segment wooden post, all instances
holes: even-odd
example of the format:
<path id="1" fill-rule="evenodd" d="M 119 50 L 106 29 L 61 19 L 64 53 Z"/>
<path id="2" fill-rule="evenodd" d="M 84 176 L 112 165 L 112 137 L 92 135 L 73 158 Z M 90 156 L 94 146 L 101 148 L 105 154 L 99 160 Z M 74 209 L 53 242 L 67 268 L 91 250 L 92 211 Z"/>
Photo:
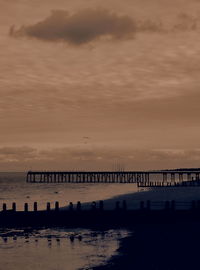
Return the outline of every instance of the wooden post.
<path id="1" fill-rule="evenodd" d="M 45 210 L 50 211 L 51 207 L 50 206 L 50 202 L 47 202 L 47 209 Z"/>
<path id="2" fill-rule="evenodd" d="M 168 210 L 170 206 L 170 205 L 169 201 L 166 201 L 165 204 L 165 210 Z"/>
<path id="3" fill-rule="evenodd" d="M 72 211 L 73 211 L 73 203 L 71 201 L 69 204 L 69 210 Z"/>
<path id="4" fill-rule="evenodd" d="M 81 209 L 81 202 L 79 200 L 77 203 L 77 211 L 80 211 Z"/>
<path id="5" fill-rule="evenodd" d="M 175 209 L 175 201 L 173 199 L 171 202 L 171 210 L 174 211 Z"/>
<path id="6" fill-rule="evenodd" d="M 200 209 L 200 200 L 197 200 L 197 209 Z"/>
<path id="7" fill-rule="evenodd" d="M 121 202 L 117 201 L 115 207 L 115 208 L 117 211 L 120 210 L 120 203 Z"/>
<path id="8" fill-rule="evenodd" d="M 104 210 L 104 202 L 101 200 L 99 203 L 99 208 L 101 211 Z"/>
<path id="9" fill-rule="evenodd" d="M 140 204 L 140 210 L 143 210 L 144 208 L 144 201 L 141 201 Z"/>
<path id="10" fill-rule="evenodd" d="M 7 206 L 6 203 L 3 203 L 3 211 L 5 212 L 7 210 Z"/>
<path id="11" fill-rule="evenodd" d="M 15 213 L 16 209 L 16 203 L 14 201 L 12 204 L 12 211 L 14 211 Z"/>
<path id="12" fill-rule="evenodd" d="M 191 205 L 191 209 L 194 210 L 196 209 L 196 201 L 194 200 L 192 200 Z"/>
<path id="13" fill-rule="evenodd" d="M 25 203 L 24 206 L 24 211 L 27 212 L 28 212 L 28 203 Z"/>
<path id="14" fill-rule="evenodd" d="M 123 204 L 122 205 L 123 211 L 126 211 L 127 209 L 127 205 L 126 200 L 123 200 Z"/>
<path id="15" fill-rule="evenodd" d="M 59 202 L 57 200 L 55 203 L 55 211 L 59 211 Z"/>
<path id="16" fill-rule="evenodd" d="M 147 210 L 151 210 L 151 201 L 149 200 L 147 200 Z"/>
<path id="17" fill-rule="evenodd" d="M 91 205 L 91 210 L 95 211 L 96 209 L 96 202 L 94 200 Z"/>
<path id="18" fill-rule="evenodd" d="M 34 202 L 33 210 L 36 212 L 38 207 L 37 206 L 37 202 Z"/>

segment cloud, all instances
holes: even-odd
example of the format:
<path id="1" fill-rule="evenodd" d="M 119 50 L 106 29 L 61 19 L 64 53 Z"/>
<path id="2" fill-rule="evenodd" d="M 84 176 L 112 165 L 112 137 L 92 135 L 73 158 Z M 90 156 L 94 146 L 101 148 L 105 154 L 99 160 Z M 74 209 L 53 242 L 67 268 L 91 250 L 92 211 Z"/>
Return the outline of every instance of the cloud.
<path id="1" fill-rule="evenodd" d="M 137 32 L 166 32 L 166 30 L 163 22 L 160 20 L 159 19 L 155 21 L 148 19 L 144 20 L 138 20 L 136 23 L 136 28 Z"/>
<path id="2" fill-rule="evenodd" d="M 0 150 L 0 161 L 2 162 L 6 162 L 10 163 L 15 162 L 24 162 L 28 160 L 33 160 L 35 157 L 37 150 L 34 148 L 26 146 L 22 146 L 24 147 L 1 147 Z"/>
<path id="3" fill-rule="evenodd" d="M 34 24 L 23 26 L 16 30 L 14 25 L 10 26 L 9 35 L 14 37 L 25 36 L 45 41 L 60 42 L 60 41 L 67 42 L 74 45 L 79 45 L 86 44 L 95 40 L 102 38 L 118 40 L 127 39 L 132 39 L 136 33 L 145 32 L 149 32 L 166 33 L 173 32 L 194 31 L 199 29 L 199 18 L 194 15 L 182 12 L 171 18 L 170 22 L 164 18 L 160 18 L 136 17 L 132 18 L 131 16 L 119 15 L 115 12 L 100 8 L 93 9 L 90 8 L 86 9 L 82 9 L 72 14 L 65 10 L 53 10 L 48 17 Z"/>
<path id="4" fill-rule="evenodd" d="M 71 15 L 66 11 L 60 10 L 56 10 L 52 11 L 51 15 L 45 19 L 33 25 L 21 27 L 19 30 L 15 31 L 12 26 L 10 30 L 10 35 L 24 35 L 35 38 L 48 41 L 65 41 L 69 43 L 79 45 L 87 43 L 102 37 L 107 37 L 115 39 L 123 39 L 132 38 L 135 30 L 135 25 L 133 21 L 130 17 L 126 16 L 120 16 L 113 12 L 109 11 L 105 9 L 97 8 L 99 9 L 86 9 L 80 10 L 75 13 Z"/>
<path id="5" fill-rule="evenodd" d="M 171 18 L 170 22 L 166 19 L 158 19 L 160 18 L 155 19 L 151 19 L 149 18 L 141 20 L 141 19 L 135 21 L 136 28 L 136 32 L 154 32 L 163 33 L 176 32 L 193 31 L 197 30 L 199 27 L 199 19 L 198 17 L 194 15 L 181 12 L 176 15 L 176 16 Z"/>
<path id="6" fill-rule="evenodd" d="M 41 150 L 36 148 L 24 147 L 4 147 L 0 148 L 0 164 L 4 169 L 27 170 L 31 168 L 37 170 L 37 169 L 44 170 L 116 170 L 120 168 L 130 170 L 161 169 L 174 168 L 199 167 L 200 157 L 200 149 L 137 149 L 102 147 L 81 147 L 77 145 L 69 147 L 64 147 Z"/>
<path id="7" fill-rule="evenodd" d="M 185 31 L 196 30 L 199 26 L 199 18 L 186 13 L 181 13 L 177 15 L 177 20 L 172 29 L 174 31 Z"/>

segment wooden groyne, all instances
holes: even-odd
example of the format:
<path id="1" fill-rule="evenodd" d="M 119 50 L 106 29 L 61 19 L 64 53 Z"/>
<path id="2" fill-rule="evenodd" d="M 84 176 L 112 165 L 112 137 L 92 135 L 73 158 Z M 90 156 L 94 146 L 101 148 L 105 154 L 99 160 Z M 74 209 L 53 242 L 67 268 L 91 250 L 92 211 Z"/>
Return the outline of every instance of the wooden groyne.
<path id="1" fill-rule="evenodd" d="M 71 202 L 66 210 L 61 210 L 57 201 L 52 210 L 49 202 L 47 204 L 46 210 L 38 211 L 37 202 L 34 203 L 32 209 L 29 209 L 29 205 L 25 202 L 23 211 L 17 211 L 16 203 L 12 203 L 12 209 L 8 210 L 5 203 L 0 214 L 0 228 L 17 227 L 39 227 L 44 226 L 48 227 L 61 226 L 75 228 L 79 227 L 96 228 L 104 227 L 108 228 L 125 227 L 130 227 L 136 224 L 149 223 L 157 223 L 162 222 L 166 223 L 170 222 L 195 221 L 200 221 L 200 201 L 181 202 L 169 201 L 155 202 L 147 200 L 149 201 L 139 201 L 138 208 L 130 210 L 125 200 L 121 202 L 117 201 L 113 210 L 108 210 L 104 209 L 104 201 L 97 203 L 92 201 L 90 209 L 84 210 L 80 202 L 74 205 Z"/>
<path id="2" fill-rule="evenodd" d="M 148 186 L 150 182 L 152 182 L 150 178 L 157 176 L 160 182 L 167 186 L 167 182 L 172 184 L 184 182 L 197 181 L 200 179 L 200 170 L 194 170 L 165 170 L 143 171 L 65 171 L 61 172 L 49 171 L 27 171 L 26 182 L 31 183 L 142 183 Z"/>

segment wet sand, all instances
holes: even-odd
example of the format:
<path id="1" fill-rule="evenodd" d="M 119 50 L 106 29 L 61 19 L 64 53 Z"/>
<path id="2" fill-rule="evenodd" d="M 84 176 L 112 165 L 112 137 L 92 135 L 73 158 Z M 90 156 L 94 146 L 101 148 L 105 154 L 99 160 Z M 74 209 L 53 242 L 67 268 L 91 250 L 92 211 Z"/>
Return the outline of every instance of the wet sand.
<path id="1" fill-rule="evenodd" d="M 121 240 L 120 248 L 118 250 L 119 255 L 115 255 L 106 265 L 93 268 L 93 270 L 120 270 L 124 269 L 131 270 L 133 269 L 138 270 L 177 270 L 190 269 L 192 270 L 199 269 L 200 265 L 199 253 L 200 233 L 200 223 L 192 223 L 188 222 L 189 223 L 165 224 L 141 225 L 135 228 L 131 236 Z"/>

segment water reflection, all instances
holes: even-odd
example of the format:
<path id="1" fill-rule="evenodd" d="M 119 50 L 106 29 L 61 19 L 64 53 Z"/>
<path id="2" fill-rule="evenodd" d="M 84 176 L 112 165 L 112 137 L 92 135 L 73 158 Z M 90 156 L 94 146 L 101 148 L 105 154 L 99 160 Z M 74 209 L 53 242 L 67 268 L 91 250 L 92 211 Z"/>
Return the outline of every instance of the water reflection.
<path id="1" fill-rule="evenodd" d="M 27 270 L 41 270 L 66 269 L 70 270 L 83 269 L 87 269 L 93 266 L 105 263 L 111 255 L 113 255 L 118 247 L 118 241 L 119 239 L 128 235 L 128 231 L 122 230 L 96 231 L 78 229 L 80 230 L 57 229 L 53 230 L 49 229 L 42 229 L 40 230 L 31 230 L 27 231 L 21 230 L 8 230 L 0 232 L 0 249 L 1 263 L 4 267 L 4 270 L 19 270 L 24 269 L 25 265 Z"/>

